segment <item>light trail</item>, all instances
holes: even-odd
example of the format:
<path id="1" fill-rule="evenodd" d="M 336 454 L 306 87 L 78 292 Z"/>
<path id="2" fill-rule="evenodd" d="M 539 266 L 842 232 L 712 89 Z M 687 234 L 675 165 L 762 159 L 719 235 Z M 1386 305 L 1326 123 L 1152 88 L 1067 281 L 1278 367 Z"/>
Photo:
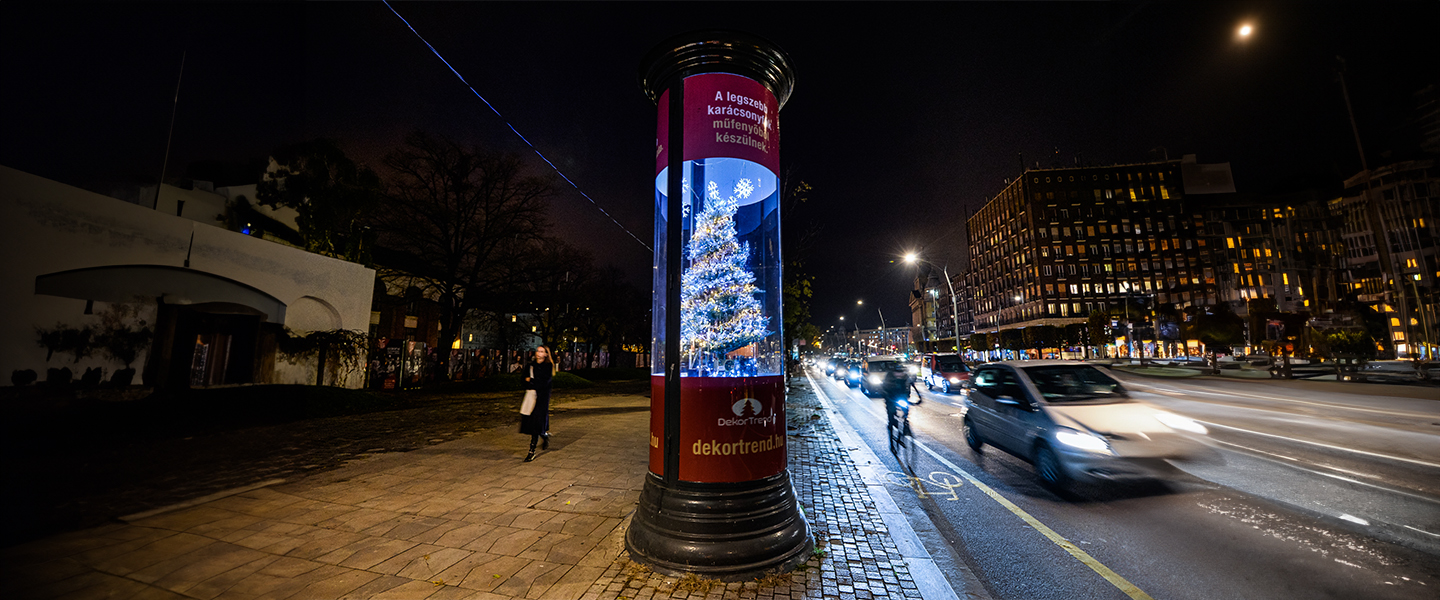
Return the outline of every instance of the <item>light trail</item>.
<path id="1" fill-rule="evenodd" d="M 557 174 L 569 184 L 598 210 L 648 251 L 654 252 L 652 248 L 633 233 L 626 228 L 567 176 L 521 133 L 486 99 L 446 60 L 431 43 L 415 29 L 412 24 L 393 8 L 388 0 L 381 0 L 385 4 L 436 57 L 478 98 L 522 141 L 528 146 Z"/>

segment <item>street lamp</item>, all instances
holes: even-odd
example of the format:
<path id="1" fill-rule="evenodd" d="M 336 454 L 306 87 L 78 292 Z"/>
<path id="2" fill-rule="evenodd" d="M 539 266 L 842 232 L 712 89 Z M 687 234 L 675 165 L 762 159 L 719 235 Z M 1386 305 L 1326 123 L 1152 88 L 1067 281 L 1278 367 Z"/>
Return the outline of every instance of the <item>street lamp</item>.
<path id="1" fill-rule="evenodd" d="M 948 275 L 948 264 L 942 267 L 942 273 L 949 289 L 952 302 L 952 323 L 954 331 L 954 340 L 957 356 L 959 353 L 958 305 L 956 295 L 951 280 Z M 916 253 L 911 252 L 904 255 L 904 261 L 909 264 L 916 264 L 921 261 L 936 267 L 932 262 L 919 258 Z M 924 328 L 923 321 L 924 316 L 922 303 L 922 333 Z"/>

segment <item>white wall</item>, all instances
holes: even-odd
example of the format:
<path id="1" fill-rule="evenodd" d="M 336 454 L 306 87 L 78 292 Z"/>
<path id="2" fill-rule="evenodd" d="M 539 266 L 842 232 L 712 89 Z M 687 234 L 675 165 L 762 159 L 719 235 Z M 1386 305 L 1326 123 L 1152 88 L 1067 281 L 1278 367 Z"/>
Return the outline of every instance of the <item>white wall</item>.
<path id="1" fill-rule="evenodd" d="M 69 366 L 78 375 L 87 367 L 105 364 L 107 371 L 122 367 L 94 357 L 75 366 L 66 358 L 54 357 L 47 366 L 44 349 L 36 345 L 35 327 L 52 327 L 58 322 L 76 326 L 96 318 L 82 314 L 86 301 L 33 294 L 36 276 L 85 267 L 139 264 L 182 267 L 189 252 L 191 269 L 225 277 L 257 288 L 287 304 L 287 323 L 292 328 L 307 330 L 321 323 L 344 329 L 368 330 L 375 271 L 360 265 L 318 255 L 150 209 L 0 166 L 0 309 L 6 318 L 0 319 L 0 385 L 6 385 L 13 369 L 35 369 L 43 380 L 46 367 Z M 277 361 L 276 374 L 292 382 L 314 382 L 313 365 L 308 376 Z"/>

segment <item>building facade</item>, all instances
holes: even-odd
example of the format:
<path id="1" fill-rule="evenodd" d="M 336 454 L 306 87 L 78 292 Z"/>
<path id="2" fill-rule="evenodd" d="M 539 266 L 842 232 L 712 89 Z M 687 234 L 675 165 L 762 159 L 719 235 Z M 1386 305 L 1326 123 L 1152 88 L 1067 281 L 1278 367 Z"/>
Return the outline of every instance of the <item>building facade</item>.
<path id="1" fill-rule="evenodd" d="M 1440 262 L 1437 258 L 1437 243 L 1440 237 L 1440 175 L 1433 160 L 1418 160 L 1398 163 L 1359 173 L 1345 181 L 1345 196 L 1330 205 L 1343 223 L 1344 258 L 1349 272 L 1347 284 L 1361 302 L 1375 304 L 1384 315 L 1389 327 L 1389 340 L 1397 357 L 1404 358 L 1420 355 L 1432 358 L 1437 341 L 1437 282 L 1440 278 Z"/>
<path id="2" fill-rule="evenodd" d="M 316 361 L 277 359 L 276 340 L 287 328 L 296 333 L 340 330 L 363 331 L 368 327 L 375 272 L 361 265 L 315 254 L 207 224 L 208 210 L 195 218 L 164 213 L 0 166 L 0 253 L 7 258 L 0 273 L 0 301 L 9 317 L 0 326 L 0 372 L 35 371 L 45 380 L 49 368 L 100 372 L 132 371 L 132 383 L 178 387 L 260 383 L 314 383 L 321 380 Z M 36 345 L 37 328 L 82 332 L 106 328 L 105 315 L 117 315 L 116 304 L 134 307 L 123 327 L 152 332 L 148 348 L 122 357 L 106 355 L 105 349 L 72 349 L 69 356 Z M 324 374 L 323 382 L 354 387 L 363 381 L 363 368 Z"/>
<path id="3" fill-rule="evenodd" d="M 992 333 L 1005 329 L 1044 325 L 1062 326 L 1085 321 L 1094 311 L 1122 310 L 1128 303 L 1152 306 L 1171 303 L 1180 308 L 1212 304 L 1218 300 L 1215 265 L 1209 263 L 1203 213 L 1187 202 L 1187 195 L 1233 192 L 1233 185 L 1208 183 L 1187 189 L 1183 174 L 1193 162 L 1189 156 L 1186 160 L 1111 166 L 1031 170 L 1009 184 L 967 221 L 970 262 L 965 280 L 975 333 Z"/>

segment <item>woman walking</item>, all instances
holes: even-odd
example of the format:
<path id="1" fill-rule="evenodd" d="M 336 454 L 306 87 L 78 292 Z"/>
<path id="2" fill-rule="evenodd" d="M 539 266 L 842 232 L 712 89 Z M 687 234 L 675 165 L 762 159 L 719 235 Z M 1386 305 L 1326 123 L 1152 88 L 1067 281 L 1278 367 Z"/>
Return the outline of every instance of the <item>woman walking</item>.
<path id="1" fill-rule="evenodd" d="M 524 372 L 526 376 L 526 389 L 536 390 L 536 400 L 534 408 L 530 414 L 521 416 L 520 433 L 531 435 L 529 451 L 523 462 L 532 462 L 536 457 L 536 447 L 539 442 L 541 450 L 548 450 L 549 438 L 548 423 L 549 403 L 552 379 L 555 371 L 555 364 L 552 359 L 548 348 L 542 345 L 536 348 L 533 359 Z"/>

